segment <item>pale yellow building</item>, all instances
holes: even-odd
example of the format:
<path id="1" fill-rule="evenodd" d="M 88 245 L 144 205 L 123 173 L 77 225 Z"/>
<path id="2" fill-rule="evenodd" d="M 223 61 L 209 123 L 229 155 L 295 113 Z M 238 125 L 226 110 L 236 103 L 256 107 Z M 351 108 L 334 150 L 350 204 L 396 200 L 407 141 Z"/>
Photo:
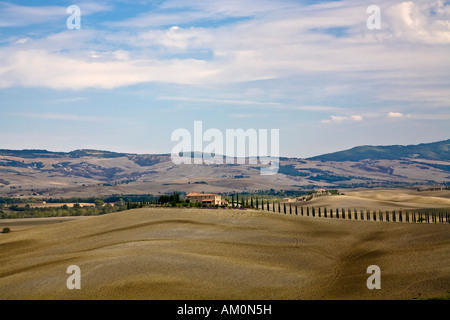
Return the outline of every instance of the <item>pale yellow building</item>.
<path id="1" fill-rule="evenodd" d="M 190 202 L 200 202 L 203 204 L 217 205 L 221 205 L 225 203 L 222 199 L 220 195 L 209 193 L 200 193 L 192 192 L 186 195 L 186 199 L 190 199 Z"/>

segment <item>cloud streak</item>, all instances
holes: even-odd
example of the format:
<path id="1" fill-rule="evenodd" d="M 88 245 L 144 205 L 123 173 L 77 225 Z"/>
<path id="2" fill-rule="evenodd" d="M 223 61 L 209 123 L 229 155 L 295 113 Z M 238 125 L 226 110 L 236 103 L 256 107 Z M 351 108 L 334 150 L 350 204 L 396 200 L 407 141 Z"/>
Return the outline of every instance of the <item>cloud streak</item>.
<path id="1" fill-rule="evenodd" d="M 8 115 L 28 118 L 48 120 L 57 120 L 70 121 L 93 122 L 105 122 L 111 120 L 107 117 L 84 116 L 77 115 L 71 114 L 65 114 L 45 113 L 8 113 Z"/>

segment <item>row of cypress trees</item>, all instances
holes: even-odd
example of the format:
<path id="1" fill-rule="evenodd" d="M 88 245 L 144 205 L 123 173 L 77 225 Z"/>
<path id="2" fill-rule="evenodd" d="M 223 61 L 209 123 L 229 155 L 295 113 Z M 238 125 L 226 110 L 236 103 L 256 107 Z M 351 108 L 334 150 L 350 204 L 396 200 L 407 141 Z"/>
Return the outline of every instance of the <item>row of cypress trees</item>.
<path id="1" fill-rule="evenodd" d="M 273 200 L 271 204 L 268 199 L 265 200 L 256 198 L 254 201 L 252 197 L 241 198 L 239 203 L 239 194 L 236 194 L 236 199 L 232 195 L 232 207 L 238 206 L 258 209 L 286 214 L 295 215 L 329 218 L 377 221 L 419 223 L 450 223 L 450 212 L 428 212 L 392 211 L 385 211 L 357 210 L 355 207 L 352 211 L 349 207 L 346 211 L 343 207 L 340 211 L 337 207 L 333 212 L 333 209 L 309 207 L 310 206 L 300 206 L 296 205 L 292 206 L 292 202 L 287 206 L 285 202 L 283 203 Z"/>
<path id="2" fill-rule="evenodd" d="M 402 222 L 415 223 L 450 223 L 450 212 L 417 212 L 387 211 L 377 211 L 366 210 L 366 211 L 354 209 L 337 209 L 318 208 L 306 206 L 302 206 L 294 205 L 293 207 L 291 202 L 288 207 L 285 202 L 281 202 L 274 200 L 270 203 L 270 199 L 261 199 L 241 196 L 237 193 L 232 195 L 231 206 L 236 207 L 251 208 L 287 214 L 295 215 L 330 218 L 362 220 Z M 146 206 L 153 202 L 127 202 L 127 209 L 131 209 Z"/>

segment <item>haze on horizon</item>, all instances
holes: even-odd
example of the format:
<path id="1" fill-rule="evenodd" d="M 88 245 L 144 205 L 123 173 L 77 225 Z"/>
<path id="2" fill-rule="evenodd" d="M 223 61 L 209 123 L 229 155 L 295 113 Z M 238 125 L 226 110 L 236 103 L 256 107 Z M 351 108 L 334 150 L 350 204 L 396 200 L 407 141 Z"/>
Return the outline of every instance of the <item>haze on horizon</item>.
<path id="1" fill-rule="evenodd" d="M 234 1 L 178 0 L 156 1 L 86 1 L 0 1 L 0 149 L 44 149 L 52 151 L 70 151 L 78 149 L 92 149 L 144 154 L 169 153 L 175 143 L 171 141 L 171 133 L 178 128 L 193 130 L 194 121 L 201 120 L 205 129 L 280 129 L 280 156 L 305 158 L 364 145 L 408 145 L 446 140 L 450 137 L 450 3 L 444 0 L 400 1 L 375 0 L 369 2 L 352 0 L 336 1 L 272 1 L 264 0 Z M 368 5 L 378 5 L 381 11 L 381 30 L 371 30 L 366 26 Z M 81 8 L 81 29 L 67 29 L 67 9 L 72 4 Z"/>

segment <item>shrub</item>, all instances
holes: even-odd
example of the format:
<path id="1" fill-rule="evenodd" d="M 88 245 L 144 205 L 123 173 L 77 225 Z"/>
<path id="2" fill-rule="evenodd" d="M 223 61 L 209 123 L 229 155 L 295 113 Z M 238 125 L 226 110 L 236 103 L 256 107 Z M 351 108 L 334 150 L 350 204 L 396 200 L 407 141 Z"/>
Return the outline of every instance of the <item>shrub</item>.
<path id="1" fill-rule="evenodd" d="M 1 232 L 5 233 L 9 233 L 10 232 L 10 228 L 6 227 L 2 229 L 4 230 Z"/>

